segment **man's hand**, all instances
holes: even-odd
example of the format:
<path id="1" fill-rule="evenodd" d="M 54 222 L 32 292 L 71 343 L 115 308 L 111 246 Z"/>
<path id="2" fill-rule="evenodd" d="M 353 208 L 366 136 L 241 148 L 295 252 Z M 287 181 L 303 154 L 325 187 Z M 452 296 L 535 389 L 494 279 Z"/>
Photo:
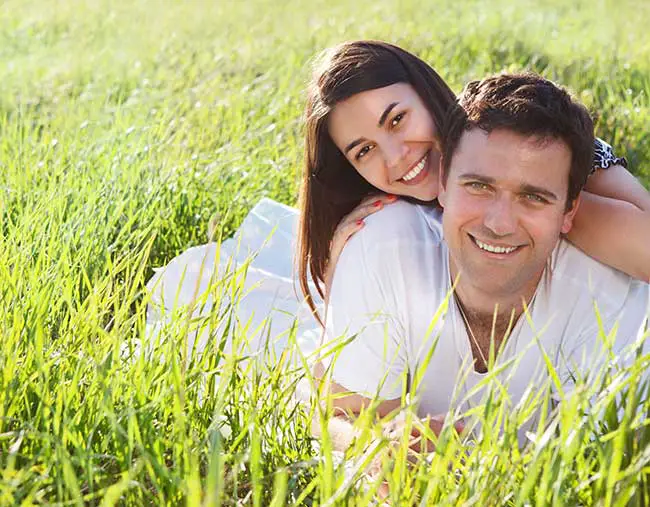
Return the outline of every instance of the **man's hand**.
<path id="1" fill-rule="evenodd" d="M 433 443 L 420 429 L 423 425 L 427 425 L 435 436 L 438 438 L 445 424 L 446 414 L 439 414 L 434 416 L 430 416 L 424 419 L 414 420 L 411 425 L 410 433 L 409 446 L 413 451 L 420 453 L 426 453 L 435 451 Z M 394 441 L 400 441 L 403 437 L 407 424 L 403 417 L 398 417 L 386 425 L 384 431 L 384 435 Z M 454 421 L 454 428 L 459 435 L 465 430 L 465 425 L 463 421 Z"/>

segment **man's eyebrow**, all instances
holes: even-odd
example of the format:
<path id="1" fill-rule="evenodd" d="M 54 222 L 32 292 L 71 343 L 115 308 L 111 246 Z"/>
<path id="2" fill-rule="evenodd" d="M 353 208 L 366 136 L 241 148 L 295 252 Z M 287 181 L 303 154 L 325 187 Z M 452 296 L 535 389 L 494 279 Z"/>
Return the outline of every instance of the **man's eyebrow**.
<path id="1" fill-rule="evenodd" d="M 537 194 L 545 197 L 550 200 L 555 201 L 559 199 L 557 195 L 551 191 L 542 187 L 528 184 L 522 184 L 520 187 L 520 193 L 528 193 Z M 468 172 L 469 173 L 462 173 L 459 177 L 459 179 L 466 180 L 474 180 L 489 184 L 493 184 L 496 180 L 494 178 L 480 174 Z"/>
<path id="2" fill-rule="evenodd" d="M 389 104 L 383 112 L 380 117 L 378 123 L 378 127 L 382 127 L 388 116 L 393 109 L 395 107 L 400 103 L 398 102 L 394 102 L 390 104 Z"/>
<path id="3" fill-rule="evenodd" d="M 523 184 L 520 188 L 522 193 L 527 193 L 538 194 L 547 198 L 553 201 L 557 201 L 558 197 L 551 191 L 544 188 L 531 185 L 527 184 Z"/>
<path id="4" fill-rule="evenodd" d="M 494 178 L 486 176 L 481 174 L 468 172 L 469 173 L 463 173 L 457 178 L 465 180 L 474 180 L 486 183 L 492 184 L 496 181 Z"/>

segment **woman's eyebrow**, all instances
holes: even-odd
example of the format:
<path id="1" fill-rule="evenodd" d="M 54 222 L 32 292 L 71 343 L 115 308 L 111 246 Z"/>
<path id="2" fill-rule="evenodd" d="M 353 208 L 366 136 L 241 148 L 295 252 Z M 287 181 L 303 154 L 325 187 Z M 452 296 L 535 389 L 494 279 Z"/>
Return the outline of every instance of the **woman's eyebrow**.
<path id="1" fill-rule="evenodd" d="M 382 127 L 391 111 L 400 103 L 398 102 L 394 102 L 389 104 L 382 113 L 379 119 L 378 123 L 378 127 Z M 363 142 L 365 138 L 358 138 L 346 146 L 344 150 L 346 154 L 352 149 Z"/>
<path id="2" fill-rule="evenodd" d="M 346 154 L 352 149 L 363 142 L 364 140 L 364 138 L 358 138 L 346 146 L 345 150 L 345 154 Z"/>
<path id="3" fill-rule="evenodd" d="M 389 104 L 383 112 L 380 117 L 378 123 L 378 127 L 382 127 L 388 116 L 394 107 L 395 107 L 400 103 L 398 102 L 394 102 L 390 104 Z"/>

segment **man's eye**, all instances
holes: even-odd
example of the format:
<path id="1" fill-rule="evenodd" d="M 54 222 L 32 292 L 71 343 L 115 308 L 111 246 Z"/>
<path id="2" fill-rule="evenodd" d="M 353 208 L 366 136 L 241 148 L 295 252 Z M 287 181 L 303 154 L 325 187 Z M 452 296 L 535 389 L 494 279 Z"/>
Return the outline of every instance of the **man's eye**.
<path id="1" fill-rule="evenodd" d="M 356 160 L 359 160 L 367 154 L 373 147 L 372 145 L 367 145 L 362 148 L 357 153 L 355 157 Z"/>
<path id="2" fill-rule="evenodd" d="M 402 120 L 404 117 L 406 113 L 398 113 L 391 121 L 391 126 L 394 127 L 398 125 Z"/>
<path id="3" fill-rule="evenodd" d="M 536 203 L 543 203 L 548 202 L 544 198 L 537 194 L 529 193 L 524 195 L 525 199 L 531 202 Z"/>
<path id="4" fill-rule="evenodd" d="M 466 186 L 473 190 L 486 190 L 489 188 L 487 184 L 480 182 L 469 182 Z"/>

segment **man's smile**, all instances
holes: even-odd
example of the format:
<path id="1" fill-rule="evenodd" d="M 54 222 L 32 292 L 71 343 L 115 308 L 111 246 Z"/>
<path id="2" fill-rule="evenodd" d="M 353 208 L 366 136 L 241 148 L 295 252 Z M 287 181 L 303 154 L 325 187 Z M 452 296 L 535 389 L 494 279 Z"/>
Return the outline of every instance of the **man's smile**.
<path id="1" fill-rule="evenodd" d="M 499 258 L 508 258 L 513 256 L 520 252 L 525 246 L 525 245 L 498 244 L 481 240 L 468 233 L 468 235 L 472 243 L 480 250 L 485 253 L 490 254 L 491 257 L 497 256 Z"/>

